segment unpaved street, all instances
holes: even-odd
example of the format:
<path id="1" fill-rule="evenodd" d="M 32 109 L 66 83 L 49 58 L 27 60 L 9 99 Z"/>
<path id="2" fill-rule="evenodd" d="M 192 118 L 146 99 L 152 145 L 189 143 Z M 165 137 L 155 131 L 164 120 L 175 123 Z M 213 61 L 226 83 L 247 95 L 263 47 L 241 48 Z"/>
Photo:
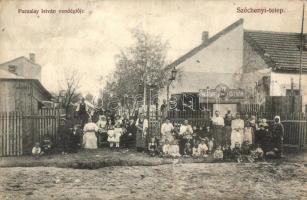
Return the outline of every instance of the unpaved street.
<path id="1" fill-rule="evenodd" d="M 0 168 L 0 199 L 108 199 L 216 199 L 306 199 L 307 185 L 306 169 L 303 164 L 298 164 L 286 163 L 278 165 L 265 163 L 247 164 L 225 163 L 193 163 L 189 164 L 170 164 L 155 166 L 127 166 L 107 167 L 95 170 L 48 167 L 26 167 Z"/>

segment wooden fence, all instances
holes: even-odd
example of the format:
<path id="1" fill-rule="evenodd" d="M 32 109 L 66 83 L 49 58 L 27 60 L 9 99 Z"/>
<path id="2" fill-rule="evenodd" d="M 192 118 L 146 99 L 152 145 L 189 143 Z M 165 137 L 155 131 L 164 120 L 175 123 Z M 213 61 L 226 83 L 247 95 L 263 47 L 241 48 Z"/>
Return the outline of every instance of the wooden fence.
<path id="1" fill-rule="evenodd" d="M 0 156 L 15 155 L 20 155 L 23 153 L 22 136 L 23 118 L 22 113 L 18 112 L 12 112 L 8 113 L 0 113 Z"/>
<path id="2" fill-rule="evenodd" d="M 57 139 L 57 131 L 59 124 L 60 114 L 60 110 L 41 110 L 38 115 L 25 115 L 21 112 L 0 113 L 0 156 L 16 156 L 31 153 L 32 148 L 35 142 L 41 142 L 44 135 L 49 135 L 55 142 Z"/>

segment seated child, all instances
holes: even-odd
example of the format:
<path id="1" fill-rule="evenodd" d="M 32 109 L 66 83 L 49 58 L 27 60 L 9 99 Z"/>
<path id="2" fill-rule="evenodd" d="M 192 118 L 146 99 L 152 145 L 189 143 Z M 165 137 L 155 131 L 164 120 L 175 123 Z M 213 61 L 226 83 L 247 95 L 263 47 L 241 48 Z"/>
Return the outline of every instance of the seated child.
<path id="1" fill-rule="evenodd" d="M 192 149 L 192 156 L 195 157 L 199 157 L 200 155 L 200 151 L 199 153 L 198 148 L 199 144 L 195 144 L 193 148 Z"/>
<path id="2" fill-rule="evenodd" d="M 232 154 L 234 159 L 239 163 L 243 162 L 242 161 L 241 153 L 240 144 L 241 143 L 237 142 L 236 141 L 235 146 L 232 150 Z"/>
<path id="3" fill-rule="evenodd" d="M 207 157 L 207 154 L 208 148 L 206 144 L 204 139 L 202 139 L 200 143 L 199 145 L 198 143 L 198 152 L 200 156 Z"/>
<path id="4" fill-rule="evenodd" d="M 170 155 L 173 157 L 179 157 L 181 156 L 179 152 L 179 147 L 178 142 L 179 141 L 175 140 L 171 143 L 170 148 Z"/>
<path id="5" fill-rule="evenodd" d="M 37 159 L 38 159 L 42 152 L 41 151 L 40 143 L 38 142 L 36 142 L 34 147 L 32 149 L 32 154 L 36 160 Z"/>
<path id="6" fill-rule="evenodd" d="M 213 157 L 215 160 L 223 160 L 223 152 L 221 146 L 219 145 L 214 152 Z"/>
<path id="7" fill-rule="evenodd" d="M 251 151 L 253 159 L 256 160 L 263 160 L 264 153 L 262 149 L 259 144 L 258 144 L 256 148 L 255 149 Z"/>
<path id="8" fill-rule="evenodd" d="M 148 145 L 148 151 L 149 155 L 154 156 L 156 155 L 157 145 L 156 138 L 152 137 L 150 140 L 150 141 Z"/>
<path id="9" fill-rule="evenodd" d="M 171 148 L 169 147 L 171 147 L 168 140 L 165 140 L 162 151 L 163 151 L 163 156 L 170 156 L 170 152 L 171 154 L 170 150 Z"/>
<path id="10" fill-rule="evenodd" d="M 242 145 L 241 148 L 241 153 L 243 162 L 244 161 L 254 162 L 254 160 L 251 155 L 251 151 L 250 144 L 248 140 L 245 140 Z"/>
<path id="11" fill-rule="evenodd" d="M 42 152 L 46 154 L 50 154 L 52 147 L 52 143 L 51 139 L 47 133 L 46 135 L 44 135 L 42 142 Z"/>
<path id="12" fill-rule="evenodd" d="M 229 144 L 226 144 L 224 148 L 223 149 L 224 160 L 228 161 L 232 159 L 232 152 Z"/>
<path id="13" fill-rule="evenodd" d="M 280 150 L 277 148 L 272 149 L 274 150 L 268 151 L 267 151 L 265 155 L 267 158 L 271 158 L 275 159 L 276 158 L 280 158 Z"/>
<path id="14" fill-rule="evenodd" d="M 115 136 L 114 127 L 111 125 L 109 125 L 109 128 L 107 133 L 108 137 L 107 141 L 109 142 L 110 146 L 110 148 L 114 148 L 113 147 L 116 142 L 115 143 L 116 139 L 115 141 Z"/>
<path id="15" fill-rule="evenodd" d="M 184 156 L 191 156 L 193 152 L 192 151 L 192 146 L 190 140 L 186 142 L 184 149 Z"/>

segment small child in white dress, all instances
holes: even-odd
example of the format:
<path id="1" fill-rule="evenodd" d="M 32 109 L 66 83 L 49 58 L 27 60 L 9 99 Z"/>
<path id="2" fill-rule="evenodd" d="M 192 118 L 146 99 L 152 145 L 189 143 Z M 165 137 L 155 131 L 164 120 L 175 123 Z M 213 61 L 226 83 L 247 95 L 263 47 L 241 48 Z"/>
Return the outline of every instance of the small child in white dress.
<path id="1" fill-rule="evenodd" d="M 119 148 L 120 140 L 120 138 L 123 133 L 123 129 L 121 128 L 120 124 L 116 124 L 118 125 L 115 125 L 114 132 L 114 139 L 115 147 L 118 148 Z"/>
<path id="2" fill-rule="evenodd" d="M 115 136 L 114 127 L 111 125 L 109 125 L 107 133 L 108 137 L 107 141 L 109 142 L 110 146 L 110 148 L 114 148 L 113 147 L 115 143 Z"/>
<path id="3" fill-rule="evenodd" d="M 199 156 L 207 157 L 207 154 L 208 148 L 205 142 L 205 140 L 201 140 L 200 144 L 198 144 L 198 150 Z"/>
<path id="4" fill-rule="evenodd" d="M 180 157 L 181 156 L 179 152 L 179 148 L 178 141 L 176 140 L 174 140 L 170 146 L 170 155 L 173 157 Z"/>
<path id="5" fill-rule="evenodd" d="M 34 147 L 32 149 L 32 154 L 36 160 L 37 158 L 38 160 L 38 158 L 41 154 L 42 153 L 41 149 L 40 144 L 39 142 L 36 142 Z"/>
<path id="6" fill-rule="evenodd" d="M 165 140 L 165 143 L 164 143 L 162 151 L 163 151 L 163 155 L 166 156 L 170 156 L 171 154 L 171 145 L 170 145 L 168 140 Z"/>

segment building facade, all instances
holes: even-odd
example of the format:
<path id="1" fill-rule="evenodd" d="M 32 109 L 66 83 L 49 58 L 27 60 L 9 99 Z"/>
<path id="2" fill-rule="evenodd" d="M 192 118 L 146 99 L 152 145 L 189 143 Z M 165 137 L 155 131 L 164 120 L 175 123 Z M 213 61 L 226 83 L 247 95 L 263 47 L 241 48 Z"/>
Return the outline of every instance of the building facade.
<path id="1" fill-rule="evenodd" d="M 239 104 L 244 103 L 251 103 L 264 104 L 266 96 L 276 96 L 297 95 L 298 85 L 299 54 L 300 34 L 296 33 L 281 33 L 261 31 L 254 31 L 244 30 L 244 21 L 241 19 L 209 38 L 208 32 L 204 32 L 202 36 L 202 43 L 184 55 L 175 60 L 171 65 L 181 72 L 179 77 L 172 84 L 170 88 L 170 95 L 172 93 L 171 104 L 182 104 L 182 109 L 201 109 L 220 110 L 223 114 L 228 110 L 236 112 Z M 307 58 L 307 53 L 304 51 L 302 83 L 302 87 L 303 105 L 307 104 Z M 166 99 L 166 93 L 164 90 L 161 95 L 160 99 Z"/>
<path id="2" fill-rule="evenodd" d="M 30 60 L 24 57 L 20 57 L 10 61 L 0 64 L 0 112 L 13 112 L 18 111 L 22 112 L 26 114 L 37 114 L 40 108 L 44 107 L 44 101 L 51 101 L 52 96 L 44 87 L 40 82 L 41 74 L 41 66 L 35 63 L 34 54 L 30 54 Z"/>
<path id="3" fill-rule="evenodd" d="M 3 70 L 8 71 L 19 76 L 23 77 L 27 79 L 35 79 L 41 81 L 41 66 L 37 63 L 36 62 L 35 54 L 34 53 L 30 53 L 29 56 L 29 58 L 27 58 L 23 56 L 17 58 L 6 62 L 1 64 L 0 65 L 0 70 Z"/>

